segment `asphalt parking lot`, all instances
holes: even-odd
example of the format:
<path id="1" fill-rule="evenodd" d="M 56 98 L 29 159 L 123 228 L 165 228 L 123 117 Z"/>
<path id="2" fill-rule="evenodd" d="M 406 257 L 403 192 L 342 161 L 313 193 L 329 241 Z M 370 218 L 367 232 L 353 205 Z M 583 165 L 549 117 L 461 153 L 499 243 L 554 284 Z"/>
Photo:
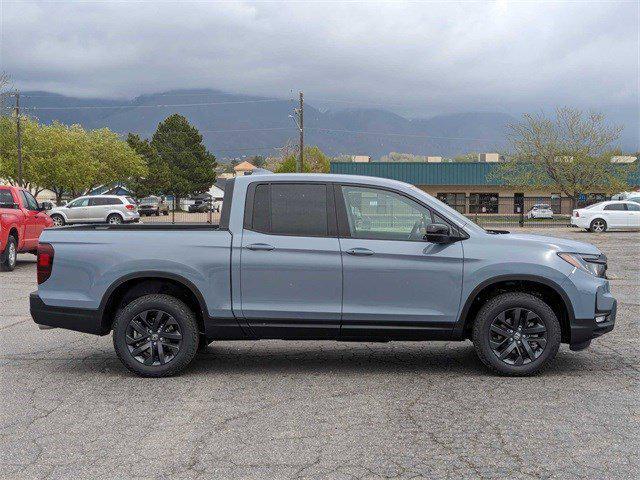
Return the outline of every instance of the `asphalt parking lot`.
<path id="1" fill-rule="evenodd" d="M 9 479 L 134 478 L 184 479 L 207 478 L 267 479 L 292 478 L 640 478 L 640 233 L 629 232 L 594 235 L 563 228 L 526 231 L 591 241 L 609 256 L 612 289 L 619 301 L 617 327 L 583 352 L 572 352 L 563 344 L 553 366 L 540 376 L 529 378 L 493 377 L 480 365 L 469 342 L 363 344 L 330 342 L 230 342 L 211 345 L 181 377 L 153 380 L 134 377 L 118 362 L 109 337 L 97 337 L 61 330 L 39 331 L 28 314 L 28 293 L 36 289 L 34 257 L 22 256 L 14 273 L 0 273 L 0 477 Z"/>

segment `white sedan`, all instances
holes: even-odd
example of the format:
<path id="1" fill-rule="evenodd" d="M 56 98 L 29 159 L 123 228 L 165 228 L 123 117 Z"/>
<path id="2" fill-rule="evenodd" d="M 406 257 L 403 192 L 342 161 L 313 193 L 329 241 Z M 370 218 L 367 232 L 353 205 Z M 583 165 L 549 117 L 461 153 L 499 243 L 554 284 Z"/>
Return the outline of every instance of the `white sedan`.
<path id="1" fill-rule="evenodd" d="M 529 219 L 535 219 L 540 218 L 545 219 L 553 218 L 553 211 L 548 204 L 535 204 L 531 209 L 525 216 Z"/>
<path id="2" fill-rule="evenodd" d="M 591 231 L 600 233 L 612 229 L 631 229 L 640 228 L 640 204 L 630 201 L 605 201 L 581 209 L 573 210 L 571 221 L 571 225 Z"/>

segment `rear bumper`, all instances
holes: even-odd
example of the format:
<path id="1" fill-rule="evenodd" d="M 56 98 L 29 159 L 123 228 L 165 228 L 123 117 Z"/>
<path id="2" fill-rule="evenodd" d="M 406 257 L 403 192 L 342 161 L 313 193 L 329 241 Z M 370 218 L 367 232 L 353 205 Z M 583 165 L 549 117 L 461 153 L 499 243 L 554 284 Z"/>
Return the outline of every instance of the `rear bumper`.
<path id="1" fill-rule="evenodd" d="M 99 310 L 49 306 L 44 303 L 36 292 L 30 293 L 30 312 L 33 319 L 36 324 L 51 327 L 63 328 L 80 332 L 102 335 L 107 333 L 103 331 L 101 317 Z"/>

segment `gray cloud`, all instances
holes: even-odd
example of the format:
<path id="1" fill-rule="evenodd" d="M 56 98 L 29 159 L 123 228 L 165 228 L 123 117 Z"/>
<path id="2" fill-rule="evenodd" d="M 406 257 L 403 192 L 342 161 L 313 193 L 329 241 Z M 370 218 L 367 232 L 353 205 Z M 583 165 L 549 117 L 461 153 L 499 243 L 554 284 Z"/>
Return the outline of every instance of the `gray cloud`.
<path id="1" fill-rule="evenodd" d="M 1 69 L 8 71 L 19 88 L 48 90 L 71 95 L 127 97 L 174 88 L 207 87 L 233 92 L 288 97 L 290 90 L 304 89 L 310 100 L 330 99 L 388 105 L 402 112 L 425 116 L 433 113 L 479 109 L 513 111 L 567 104 L 586 108 L 629 109 L 638 113 L 638 2 L 475 2 L 291 3 L 269 2 L 6 2 L 2 3 Z"/>

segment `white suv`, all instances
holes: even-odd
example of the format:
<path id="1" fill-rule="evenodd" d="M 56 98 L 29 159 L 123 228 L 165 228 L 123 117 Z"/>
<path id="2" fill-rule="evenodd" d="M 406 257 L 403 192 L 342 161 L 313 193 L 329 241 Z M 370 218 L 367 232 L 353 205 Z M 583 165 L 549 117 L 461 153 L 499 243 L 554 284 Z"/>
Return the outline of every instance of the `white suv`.
<path id="1" fill-rule="evenodd" d="M 72 223 L 101 223 L 118 224 L 132 222 L 138 222 L 140 218 L 135 200 L 130 197 L 110 195 L 98 195 L 96 196 L 83 196 L 69 202 L 64 206 L 54 208 L 48 213 L 56 226 L 60 226 Z"/>
<path id="2" fill-rule="evenodd" d="M 605 201 L 580 209 L 573 210 L 571 221 L 571 225 L 595 232 L 602 232 L 612 229 L 633 229 L 640 228 L 640 204 L 630 201 Z"/>

